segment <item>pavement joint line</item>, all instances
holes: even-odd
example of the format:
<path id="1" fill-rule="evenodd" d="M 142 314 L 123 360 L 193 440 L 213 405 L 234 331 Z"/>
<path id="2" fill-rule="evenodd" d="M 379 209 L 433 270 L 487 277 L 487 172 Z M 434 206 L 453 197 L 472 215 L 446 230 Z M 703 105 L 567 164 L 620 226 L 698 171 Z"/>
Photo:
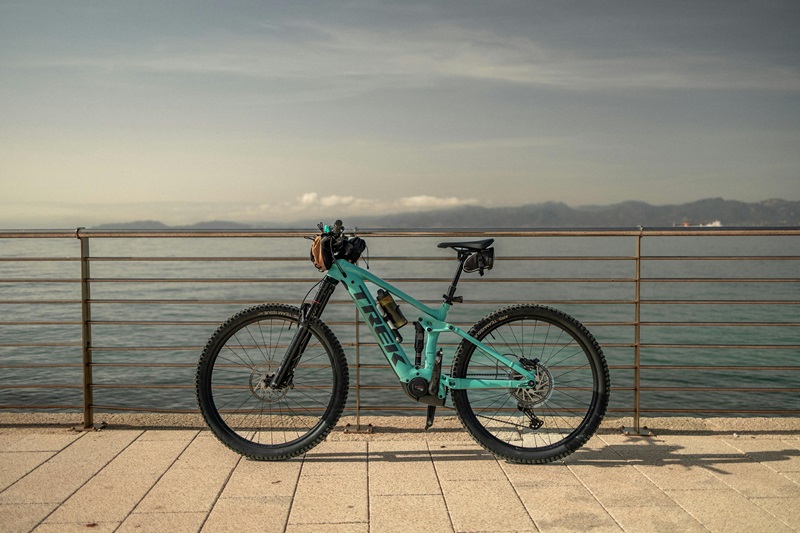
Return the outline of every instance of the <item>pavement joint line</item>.
<path id="1" fill-rule="evenodd" d="M 228 483 L 239 465 L 244 458 L 244 456 L 239 456 L 226 477 L 215 497 L 211 506 L 204 519 L 200 529 L 202 530 L 217 505 L 222 494 L 227 486 Z"/>
<path id="2" fill-rule="evenodd" d="M 511 487 L 515 495 L 531 521 L 537 529 L 539 529 L 534 518 L 531 514 L 529 509 L 524 500 L 520 495 L 518 489 L 509 476 L 507 470 L 503 468 L 502 462 L 501 464 L 495 457 L 495 461 Z"/>
<path id="3" fill-rule="evenodd" d="M 198 438 L 200 432 L 196 430 L 194 437 L 191 438 L 180 452 L 175 457 L 159 476 L 155 479 L 153 483 L 147 491 L 142 496 L 120 522 L 120 525 L 130 518 L 135 512 L 138 507 L 167 473 L 175 464 L 192 443 Z M 147 432 L 143 432 L 134 442 L 138 441 Z M 153 513 L 140 513 L 143 514 L 155 514 Z"/>
<path id="4" fill-rule="evenodd" d="M 436 478 L 442 500 L 443 501 L 450 525 L 452 531 L 456 531 L 455 525 L 453 519 L 452 513 L 449 505 L 445 496 L 439 472 L 436 466 L 436 462 L 433 457 L 430 447 L 431 445 L 430 441 L 426 441 L 426 445 L 428 453 Z"/>
<path id="5" fill-rule="evenodd" d="M 290 522 L 292 513 L 296 499 L 297 491 L 299 486 L 306 460 L 306 456 L 307 452 L 301 456 L 301 462 L 298 471 L 291 497 L 291 503 L 288 510 L 287 509 L 286 517 L 283 528 L 284 533 L 288 529 Z"/>
<path id="6" fill-rule="evenodd" d="M 365 455 L 366 467 L 366 482 L 367 488 L 366 497 L 367 501 L 366 503 L 367 523 L 370 524 L 371 512 L 370 485 L 370 444 L 368 440 L 366 443 L 366 451 Z"/>
<path id="7" fill-rule="evenodd" d="M 600 500 L 595 493 L 577 473 L 576 473 L 571 465 L 567 463 L 567 467 L 577 479 L 583 488 L 588 491 L 597 503 L 614 523 L 623 531 L 626 529 L 623 526 L 613 514 L 609 510 L 607 506 Z M 601 439 L 608 448 L 612 448 L 611 451 L 618 456 L 618 458 L 627 463 L 627 460 L 618 453 L 605 441 L 601 438 Z"/>

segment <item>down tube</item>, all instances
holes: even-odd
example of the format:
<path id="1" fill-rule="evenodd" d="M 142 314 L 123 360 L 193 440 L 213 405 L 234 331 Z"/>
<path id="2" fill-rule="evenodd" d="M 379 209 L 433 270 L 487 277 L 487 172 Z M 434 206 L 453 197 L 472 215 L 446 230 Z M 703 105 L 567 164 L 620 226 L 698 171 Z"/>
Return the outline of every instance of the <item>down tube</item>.
<path id="1" fill-rule="evenodd" d="M 416 369 L 410 362 L 402 347 L 397 342 L 391 329 L 383 318 L 382 314 L 378 311 L 377 304 L 366 287 L 363 280 L 352 272 L 348 275 L 333 267 L 328 274 L 332 278 L 343 281 L 361 316 L 378 342 L 381 350 L 396 374 L 401 381 L 407 382 L 418 374 Z"/>

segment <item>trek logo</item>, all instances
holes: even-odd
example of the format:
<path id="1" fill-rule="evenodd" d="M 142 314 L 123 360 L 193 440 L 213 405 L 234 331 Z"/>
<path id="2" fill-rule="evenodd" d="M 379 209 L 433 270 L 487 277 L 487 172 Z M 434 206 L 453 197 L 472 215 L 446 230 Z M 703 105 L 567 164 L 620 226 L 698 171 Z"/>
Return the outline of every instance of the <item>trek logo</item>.
<path id="1" fill-rule="evenodd" d="M 354 293 L 358 305 L 369 326 L 373 330 L 381 345 L 382 349 L 395 367 L 400 363 L 405 365 L 410 366 L 409 362 L 405 358 L 395 340 L 394 334 L 390 330 L 383 321 L 375 308 L 370 302 L 367 294 L 362 289 L 358 292 Z"/>

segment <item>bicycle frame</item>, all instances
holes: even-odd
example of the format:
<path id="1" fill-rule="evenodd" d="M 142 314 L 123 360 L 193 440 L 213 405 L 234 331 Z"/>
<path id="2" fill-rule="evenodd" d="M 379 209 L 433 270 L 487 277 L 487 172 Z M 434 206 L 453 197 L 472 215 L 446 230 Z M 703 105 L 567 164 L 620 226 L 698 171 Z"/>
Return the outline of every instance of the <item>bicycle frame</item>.
<path id="1" fill-rule="evenodd" d="M 535 371 L 526 369 L 519 363 L 506 357 L 451 323 L 445 322 L 451 304 L 445 300 L 439 309 L 431 308 L 366 270 L 344 260 L 340 259 L 335 261 L 327 273 L 328 277 L 343 284 L 392 368 L 401 382 L 407 383 L 418 376 L 430 381 L 433 373 L 439 335 L 443 333 L 452 333 L 473 344 L 484 353 L 519 375 L 521 379 L 490 379 L 454 378 L 442 372 L 439 382 L 439 398 L 445 398 L 446 388 L 455 389 L 506 389 L 527 388 L 535 386 L 536 380 Z M 387 291 L 421 313 L 418 320 L 427 333 L 424 352 L 424 362 L 420 367 L 411 363 L 403 348 L 397 341 L 392 330 L 379 310 L 379 306 L 366 286 L 367 282 Z"/>

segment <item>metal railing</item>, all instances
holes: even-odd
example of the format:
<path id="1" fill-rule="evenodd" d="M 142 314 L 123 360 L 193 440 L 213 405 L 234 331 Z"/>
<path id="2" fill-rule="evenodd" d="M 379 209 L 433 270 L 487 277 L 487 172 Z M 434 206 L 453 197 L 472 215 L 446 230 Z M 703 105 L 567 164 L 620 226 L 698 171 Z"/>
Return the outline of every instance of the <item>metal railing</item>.
<path id="1" fill-rule="evenodd" d="M 800 327 L 799 228 L 739 229 L 716 228 L 638 229 L 617 230 L 361 231 L 371 247 L 370 267 L 383 277 L 433 305 L 449 282 L 454 259 L 434 246 L 438 239 L 497 237 L 497 264 L 489 276 L 463 278 L 465 301 L 456 320 L 467 326 L 498 306 L 531 301 L 561 308 L 585 323 L 603 347 L 612 375 L 610 414 L 633 416 L 637 431 L 643 415 L 668 414 L 721 415 L 800 415 Z M 304 254 L 307 231 L 103 231 L 81 229 L 69 231 L 0 231 L 0 410 L 81 410 L 85 427 L 93 427 L 95 412 L 194 412 L 194 368 L 201 349 L 215 327 L 239 308 L 271 300 L 298 305 L 309 286 L 319 280 Z M 339 293 L 324 317 L 343 343 L 354 370 L 354 415 L 420 410 L 402 395 L 371 337 L 363 335 L 351 301 Z"/>

